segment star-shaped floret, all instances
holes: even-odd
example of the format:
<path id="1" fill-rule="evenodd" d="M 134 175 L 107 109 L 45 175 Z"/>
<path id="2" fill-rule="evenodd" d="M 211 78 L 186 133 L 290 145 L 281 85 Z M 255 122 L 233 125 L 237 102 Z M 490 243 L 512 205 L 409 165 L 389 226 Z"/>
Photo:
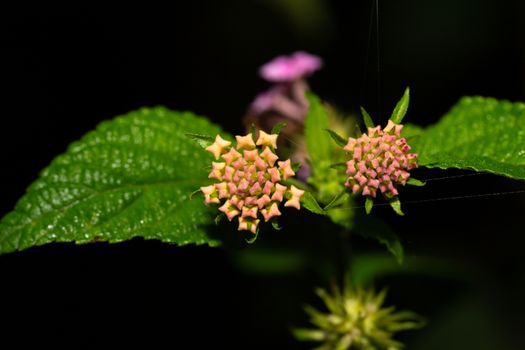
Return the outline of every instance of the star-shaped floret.
<path id="1" fill-rule="evenodd" d="M 215 139 L 214 143 L 207 147 L 206 150 L 213 154 L 216 160 L 220 157 L 222 153 L 224 153 L 226 148 L 231 145 L 231 142 L 226 140 L 222 139 L 220 135 L 217 135 Z"/>
<path id="2" fill-rule="evenodd" d="M 277 149 L 277 140 L 278 134 L 269 134 L 263 131 L 264 130 L 259 130 L 259 136 L 256 144 L 259 145 L 268 146 L 274 148 L 272 149 Z"/>

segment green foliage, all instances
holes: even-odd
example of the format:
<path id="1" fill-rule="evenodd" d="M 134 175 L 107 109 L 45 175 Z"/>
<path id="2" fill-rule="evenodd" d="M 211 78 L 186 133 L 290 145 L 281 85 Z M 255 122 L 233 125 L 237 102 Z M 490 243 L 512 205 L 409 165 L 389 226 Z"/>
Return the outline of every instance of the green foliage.
<path id="1" fill-rule="evenodd" d="M 420 130 L 409 127 L 407 131 L 413 138 L 410 144 L 419 156 L 418 165 L 428 167 L 469 169 L 492 173 L 518 179 L 525 179 L 525 104 L 480 97 L 465 97 L 436 124 L 425 129 Z"/>
<path id="2" fill-rule="evenodd" d="M 402 121 L 408 109 L 410 97 L 410 92 L 409 87 L 407 87 L 402 97 L 396 105 L 392 114 L 391 118 L 390 118 L 394 123 L 401 124 Z"/>
<path id="3" fill-rule="evenodd" d="M 41 174 L 40 178 L 32 184 L 11 213 L 7 214 L 0 222 L 0 253 L 6 253 L 52 242 L 69 242 L 84 243 L 102 241 L 119 242 L 136 236 L 179 244 L 200 244 L 219 245 L 218 241 L 208 236 L 204 226 L 213 223 L 213 215 L 198 196 L 190 200 L 191 191 L 207 183 L 207 169 L 213 157 L 184 134 L 193 133 L 214 135 L 220 132 L 219 128 L 205 119 L 186 112 L 173 112 L 161 107 L 150 109 L 142 109 L 100 124 L 97 128 L 69 147 L 66 153 L 57 157 Z M 201 135 L 197 139 L 204 142 L 206 138 Z"/>
<path id="4" fill-rule="evenodd" d="M 353 209 L 351 200 L 347 195 L 344 201 L 340 201 L 334 202 L 334 198 L 341 195 L 345 189 L 344 185 L 345 177 L 344 173 L 333 167 L 334 164 L 340 164 L 345 167 L 344 163 L 340 163 L 344 160 L 344 152 L 340 145 L 345 145 L 347 141 L 340 135 L 330 129 L 330 121 L 327 109 L 321 102 L 319 98 L 310 93 L 308 96 L 310 108 L 305 121 L 305 139 L 311 162 L 312 174 L 307 182 L 315 189 L 314 194 L 318 202 L 325 206 L 330 203 L 329 208 L 328 215 L 333 222 L 342 226 L 348 229 L 352 227 Z"/>

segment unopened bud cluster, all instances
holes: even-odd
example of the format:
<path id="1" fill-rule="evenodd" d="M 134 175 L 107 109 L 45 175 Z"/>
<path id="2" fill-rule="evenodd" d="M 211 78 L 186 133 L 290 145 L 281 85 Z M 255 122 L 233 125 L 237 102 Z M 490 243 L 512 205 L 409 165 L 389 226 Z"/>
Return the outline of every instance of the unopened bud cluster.
<path id="1" fill-rule="evenodd" d="M 397 185 L 405 185 L 410 176 L 409 171 L 417 166 L 417 154 L 409 152 L 411 148 L 407 143 L 405 138 L 400 137 L 403 125 L 397 124 L 389 120 L 388 125 L 382 130 L 381 125 L 373 128 L 368 128 L 368 132 L 357 138 L 349 138 L 348 142 L 344 149 L 349 152 L 352 158 L 346 163 L 348 178 L 345 185 L 351 189 L 354 194 L 360 194 L 367 196 L 376 197 L 377 191 L 381 191 L 388 199 L 398 195 Z"/>
<path id="2" fill-rule="evenodd" d="M 304 192 L 293 185 L 289 187 L 279 183 L 295 175 L 290 160 L 280 161 L 274 151 L 277 147 L 277 134 L 268 134 L 263 131 L 259 131 L 259 137 L 255 143 L 251 133 L 244 136 L 236 136 L 236 147 L 233 147 L 231 142 L 223 139 L 217 135 L 213 144 L 206 148 L 215 157 L 209 177 L 217 180 L 220 182 L 200 188 L 204 195 L 206 204 L 213 203 L 222 204 L 218 209 L 225 214 L 230 221 L 238 216 L 239 230 L 248 230 L 255 234 L 261 217 L 266 221 L 281 215 L 278 206 L 280 202 L 285 201 L 284 206 L 300 209 L 300 199 Z"/>

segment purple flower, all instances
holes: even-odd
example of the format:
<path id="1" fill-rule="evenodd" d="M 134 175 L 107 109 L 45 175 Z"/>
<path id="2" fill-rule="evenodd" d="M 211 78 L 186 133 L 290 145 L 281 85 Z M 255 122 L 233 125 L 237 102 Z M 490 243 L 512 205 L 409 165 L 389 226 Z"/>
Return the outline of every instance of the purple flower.
<path id="1" fill-rule="evenodd" d="M 259 72 L 262 78 L 271 82 L 289 82 L 306 77 L 318 70 L 322 67 L 322 60 L 318 57 L 299 50 L 290 56 L 280 56 L 267 63 L 261 67 Z"/>

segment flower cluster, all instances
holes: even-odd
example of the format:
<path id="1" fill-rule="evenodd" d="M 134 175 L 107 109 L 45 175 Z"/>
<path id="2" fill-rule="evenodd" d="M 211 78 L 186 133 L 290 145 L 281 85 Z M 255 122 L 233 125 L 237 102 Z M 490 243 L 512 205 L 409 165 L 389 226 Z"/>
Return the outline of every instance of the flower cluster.
<path id="1" fill-rule="evenodd" d="M 238 215 L 239 230 L 246 230 L 256 233 L 259 222 L 258 213 L 267 223 L 271 218 L 282 215 L 277 205 L 285 199 L 284 206 L 300 209 L 300 199 L 304 192 L 292 185 L 288 187 L 279 182 L 295 175 L 289 159 L 285 161 L 278 161 L 278 156 L 273 152 L 277 147 L 277 134 L 268 134 L 261 130 L 255 143 L 251 133 L 244 136 L 236 136 L 236 147 L 231 147 L 232 142 L 222 139 L 218 134 L 213 144 L 205 149 L 212 153 L 217 161 L 212 162 L 212 170 L 208 176 L 221 182 L 200 188 L 204 194 L 206 204 L 213 203 L 220 204 L 222 199 L 224 201 L 218 209 L 225 214 L 230 221 Z"/>
<path id="2" fill-rule="evenodd" d="M 398 195 L 397 185 L 405 185 L 410 176 L 409 171 L 417 166 L 416 160 L 417 154 L 409 152 L 410 148 L 405 139 L 400 136 L 403 125 L 397 124 L 389 120 L 388 124 L 382 131 L 381 126 L 368 128 L 368 132 L 357 138 L 349 138 L 348 142 L 344 149 L 350 153 L 352 158 L 346 163 L 347 167 L 346 172 L 349 176 L 345 184 L 355 194 L 360 193 L 365 196 L 375 197 L 379 189 L 385 197 L 390 198 Z"/>
<path id="3" fill-rule="evenodd" d="M 295 329 L 294 334 L 298 340 L 324 342 L 318 349 L 372 349 L 383 350 L 401 349 L 404 345 L 393 338 L 396 332 L 420 328 L 425 325 L 425 319 L 411 311 L 395 311 L 395 307 L 383 307 L 383 303 L 386 296 L 386 289 L 379 293 L 361 288 L 352 288 L 348 286 L 342 290 L 334 286 L 334 294 L 329 294 L 325 289 L 316 289 L 317 294 L 324 302 L 329 312 L 327 314 L 307 305 L 306 310 L 311 315 L 311 322 L 318 328 L 314 329 Z"/>

